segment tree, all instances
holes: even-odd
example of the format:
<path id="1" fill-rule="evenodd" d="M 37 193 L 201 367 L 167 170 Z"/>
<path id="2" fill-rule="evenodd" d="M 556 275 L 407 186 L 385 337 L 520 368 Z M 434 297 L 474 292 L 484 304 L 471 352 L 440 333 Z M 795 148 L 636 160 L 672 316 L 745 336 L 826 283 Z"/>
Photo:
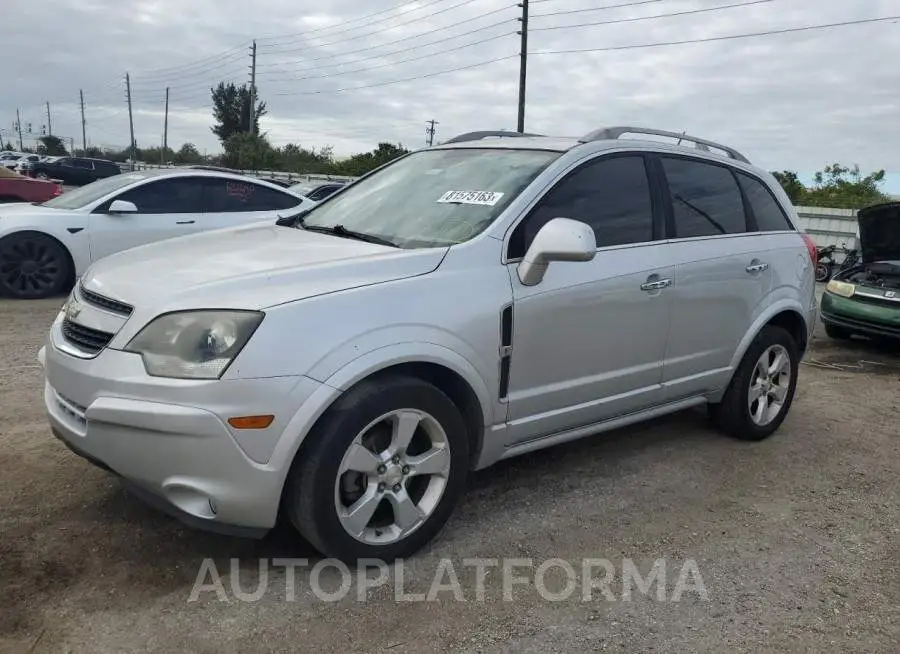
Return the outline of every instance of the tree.
<path id="1" fill-rule="evenodd" d="M 174 162 L 179 165 L 198 164 L 203 162 L 204 158 L 193 143 L 184 143 L 174 156 Z"/>
<path id="2" fill-rule="evenodd" d="M 772 172 L 772 174 L 778 181 L 788 196 L 792 203 L 796 205 L 801 203 L 804 194 L 806 190 L 804 186 L 798 177 L 797 173 L 785 170 L 780 172 Z"/>
<path id="3" fill-rule="evenodd" d="M 805 193 L 805 201 L 814 206 L 857 209 L 877 203 L 889 201 L 889 197 L 879 189 L 885 178 L 885 170 L 879 170 L 863 176 L 858 165 L 846 167 L 834 162 L 814 175 L 814 186 Z"/>
<path id="4" fill-rule="evenodd" d="M 6 144 L 2 146 L 2 149 L 5 150 L 13 150 L 13 147 L 11 143 L 9 142 L 6 143 Z M 1 145 L 3 143 L 1 142 L 0 142 Z"/>
<path id="5" fill-rule="evenodd" d="M 39 154 L 54 156 L 66 156 L 68 153 L 62 141 L 59 137 L 52 135 L 47 135 L 39 138 L 40 145 L 37 148 Z"/>
<path id="6" fill-rule="evenodd" d="M 223 159 L 224 166 L 241 170 L 270 170 L 279 168 L 281 164 L 279 152 L 275 150 L 264 136 L 241 132 L 231 134 L 224 144 L 225 153 Z"/>
<path id="7" fill-rule="evenodd" d="M 791 171 L 773 172 L 773 176 L 777 179 L 795 205 L 855 209 L 890 200 L 889 196 L 883 193 L 880 188 L 885 178 L 885 171 L 881 170 L 862 176 L 858 165 L 847 167 L 836 163 L 827 166 L 813 176 L 813 187 L 806 187 L 800 181 L 797 174 Z"/>
<path id="8" fill-rule="evenodd" d="M 334 165 L 340 174 L 354 176 L 362 175 L 409 152 L 400 144 L 395 145 L 387 142 L 380 142 L 376 149 L 370 152 L 357 154 Z"/>
<path id="9" fill-rule="evenodd" d="M 218 86 L 211 89 L 213 108 L 213 116 L 216 123 L 211 129 L 224 145 L 232 135 L 239 133 L 251 133 L 250 126 L 251 89 L 248 84 L 237 86 L 233 83 L 220 82 Z M 259 101 L 257 96 L 256 108 L 253 117 L 253 133 L 258 135 L 259 118 L 267 113 L 266 103 Z"/>

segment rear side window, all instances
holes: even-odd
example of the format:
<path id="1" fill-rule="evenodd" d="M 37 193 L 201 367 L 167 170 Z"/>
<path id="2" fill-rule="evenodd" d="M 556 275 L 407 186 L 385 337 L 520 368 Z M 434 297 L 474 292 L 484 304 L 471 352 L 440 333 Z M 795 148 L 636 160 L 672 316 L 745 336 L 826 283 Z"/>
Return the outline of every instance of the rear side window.
<path id="1" fill-rule="evenodd" d="M 759 231 L 778 231 L 793 230 L 786 215 L 770 190 L 760 181 L 744 174 L 736 173 L 751 208 Z"/>
<path id="2" fill-rule="evenodd" d="M 686 238 L 743 233 L 748 231 L 742 196 L 734 175 L 727 167 L 687 159 L 663 157 L 662 162 L 668 184 L 673 209 L 675 238 Z"/>
<path id="3" fill-rule="evenodd" d="M 223 178 L 206 178 L 204 203 L 206 212 L 215 213 L 249 212 L 283 210 L 298 206 L 302 201 L 295 196 L 250 182 Z"/>
<path id="4" fill-rule="evenodd" d="M 553 218 L 563 217 L 581 221 L 591 226 L 594 230 L 597 246 L 604 247 L 653 241 L 653 213 L 649 182 L 643 157 L 638 156 L 607 157 L 586 163 L 563 179 L 545 195 L 512 235 L 509 248 L 509 258 L 523 257 L 536 233 Z"/>

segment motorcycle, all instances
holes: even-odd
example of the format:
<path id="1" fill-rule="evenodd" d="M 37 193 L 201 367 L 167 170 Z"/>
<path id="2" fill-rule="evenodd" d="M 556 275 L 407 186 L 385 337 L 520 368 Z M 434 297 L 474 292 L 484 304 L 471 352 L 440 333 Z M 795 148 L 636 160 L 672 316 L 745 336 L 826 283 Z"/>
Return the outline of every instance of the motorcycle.
<path id="1" fill-rule="evenodd" d="M 817 262 L 815 270 L 815 280 L 818 282 L 826 282 L 830 280 L 832 275 L 835 264 L 834 259 L 834 254 L 836 250 L 836 245 L 830 245 L 817 248 Z"/>
<path id="2" fill-rule="evenodd" d="M 840 249 L 844 256 L 840 264 L 836 263 L 834 259 L 834 255 L 838 250 L 837 246 L 831 245 L 817 248 L 817 263 L 815 271 L 815 278 L 817 282 L 827 282 L 837 273 L 850 268 L 858 264 L 860 260 L 860 254 L 858 249 L 848 249 L 845 243 L 842 243 Z"/>

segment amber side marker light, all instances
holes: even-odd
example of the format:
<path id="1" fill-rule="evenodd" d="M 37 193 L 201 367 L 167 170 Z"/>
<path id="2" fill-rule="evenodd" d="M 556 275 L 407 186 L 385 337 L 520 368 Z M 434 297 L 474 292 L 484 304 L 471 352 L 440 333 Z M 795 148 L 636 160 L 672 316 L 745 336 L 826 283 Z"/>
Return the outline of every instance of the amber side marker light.
<path id="1" fill-rule="evenodd" d="M 229 425 L 236 429 L 263 429 L 268 427 L 274 420 L 274 415 L 258 415 L 256 416 L 246 416 L 229 418 L 228 421 Z"/>

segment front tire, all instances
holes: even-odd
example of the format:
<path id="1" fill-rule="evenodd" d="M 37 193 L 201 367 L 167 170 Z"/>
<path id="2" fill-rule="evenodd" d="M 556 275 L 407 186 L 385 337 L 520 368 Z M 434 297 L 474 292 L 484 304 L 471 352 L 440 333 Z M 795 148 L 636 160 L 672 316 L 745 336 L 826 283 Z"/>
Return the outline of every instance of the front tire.
<path id="1" fill-rule="evenodd" d="M 780 327 L 769 325 L 762 329 L 750 346 L 741 361 L 721 402 L 710 406 L 710 413 L 716 426 L 726 433 L 738 439 L 756 441 L 767 438 L 776 431 L 787 415 L 795 393 L 799 363 L 799 348 L 790 333 Z"/>
<path id="2" fill-rule="evenodd" d="M 362 382 L 338 399 L 315 427 L 293 465 L 285 491 L 284 508 L 296 530 L 324 555 L 350 562 L 370 557 L 387 562 L 411 555 L 435 537 L 447 521 L 465 485 L 469 467 L 469 451 L 466 427 L 459 410 L 441 390 L 418 378 L 397 375 Z"/>
<path id="3" fill-rule="evenodd" d="M 56 240 L 46 235 L 34 232 L 23 232 L 10 235 L 0 240 L 0 294 L 19 299 L 39 299 L 55 296 L 62 293 L 72 273 L 72 266 L 65 248 Z"/>

